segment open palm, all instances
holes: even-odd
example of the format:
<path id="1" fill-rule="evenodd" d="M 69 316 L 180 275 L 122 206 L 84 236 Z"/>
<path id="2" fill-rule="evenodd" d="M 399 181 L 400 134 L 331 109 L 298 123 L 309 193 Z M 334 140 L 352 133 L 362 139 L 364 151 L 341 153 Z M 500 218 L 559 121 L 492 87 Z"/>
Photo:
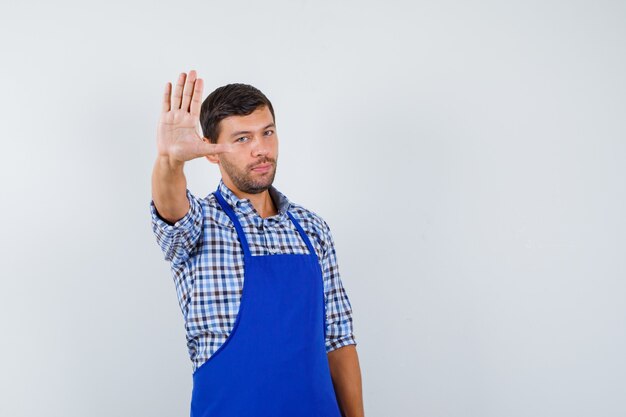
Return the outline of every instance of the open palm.
<path id="1" fill-rule="evenodd" d="M 173 96 L 171 83 L 167 83 L 163 97 L 162 110 L 158 123 L 157 138 L 157 149 L 159 156 L 167 156 L 171 161 L 180 163 L 211 154 L 216 154 L 230 151 L 230 147 L 223 144 L 212 144 L 205 141 L 199 134 L 197 129 L 198 125 L 202 98 L 203 80 L 197 77 L 195 71 L 191 70 L 188 77 L 185 73 L 180 73 Z"/>

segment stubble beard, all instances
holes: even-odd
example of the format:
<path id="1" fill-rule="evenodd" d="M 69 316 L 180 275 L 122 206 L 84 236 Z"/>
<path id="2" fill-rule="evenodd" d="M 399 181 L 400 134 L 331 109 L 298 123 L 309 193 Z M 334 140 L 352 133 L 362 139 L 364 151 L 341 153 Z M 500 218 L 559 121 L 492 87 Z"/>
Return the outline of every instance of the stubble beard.
<path id="1" fill-rule="evenodd" d="M 257 194 L 265 191 L 272 185 L 276 173 L 277 163 L 276 159 L 264 158 L 248 166 L 244 170 L 240 170 L 228 162 L 225 158 L 221 158 L 220 163 L 236 187 L 242 192 L 250 194 Z M 261 176 L 257 179 L 253 179 L 253 175 L 256 175 L 251 171 L 252 167 L 266 163 L 271 163 L 272 167 L 271 171 Z"/>

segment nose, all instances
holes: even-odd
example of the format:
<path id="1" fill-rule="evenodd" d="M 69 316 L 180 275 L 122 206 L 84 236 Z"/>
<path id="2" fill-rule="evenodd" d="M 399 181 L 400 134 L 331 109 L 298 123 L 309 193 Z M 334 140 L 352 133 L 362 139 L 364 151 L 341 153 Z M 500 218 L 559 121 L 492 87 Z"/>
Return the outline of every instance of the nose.
<path id="1" fill-rule="evenodd" d="M 252 152 L 253 157 L 266 156 L 271 152 L 271 146 L 265 138 L 261 136 L 262 137 L 256 137 L 253 141 Z"/>

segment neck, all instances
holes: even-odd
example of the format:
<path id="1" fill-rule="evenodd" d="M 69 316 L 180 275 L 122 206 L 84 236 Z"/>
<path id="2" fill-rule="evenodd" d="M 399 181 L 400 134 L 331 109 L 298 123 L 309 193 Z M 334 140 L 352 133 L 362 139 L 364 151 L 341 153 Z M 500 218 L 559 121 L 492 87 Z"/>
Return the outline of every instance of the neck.
<path id="1" fill-rule="evenodd" d="M 222 178 L 225 185 L 240 199 L 249 199 L 252 205 L 262 218 L 270 217 L 278 214 L 277 208 L 276 208 L 268 190 L 262 192 L 257 194 L 252 194 L 241 191 L 228 179 Z"/>

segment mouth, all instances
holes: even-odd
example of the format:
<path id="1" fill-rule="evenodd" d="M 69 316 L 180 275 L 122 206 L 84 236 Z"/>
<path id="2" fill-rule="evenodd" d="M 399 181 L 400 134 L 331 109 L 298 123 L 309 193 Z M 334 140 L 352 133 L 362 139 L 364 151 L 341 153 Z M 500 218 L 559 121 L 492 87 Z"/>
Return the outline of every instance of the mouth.
<path id="1" fill-rule="evenodd" d="M 266 164 L 261 164 L 256 166 L 252 168 L 252 171 L 261 173 L 269 171 L 271 169 L 272 165 L 271 163 L 264 163 Z"/>

